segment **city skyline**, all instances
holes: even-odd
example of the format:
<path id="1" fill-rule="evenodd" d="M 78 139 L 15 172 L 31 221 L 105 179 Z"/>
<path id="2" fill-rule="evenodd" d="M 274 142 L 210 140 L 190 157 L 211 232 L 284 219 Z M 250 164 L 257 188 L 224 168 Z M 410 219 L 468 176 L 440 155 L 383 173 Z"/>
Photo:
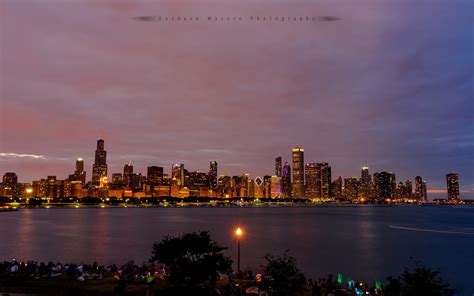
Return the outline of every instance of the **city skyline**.
<path id="1" fill-rule="evenodd" d="M 144 191 L 143 185 L 132 185 L 137 184 L 165 185 L 170 186 L 171 179 L 176 180 L 176 185 L 180 188 L 186 188 L 190 182 L 216 192 L 219 186 L 221 191 L 224 185 L 219 183 L 226 178 L 247 177 L 247 183 L 263 190 L 261 194 L 265 192 L 264 183 L 272 183 L 272 196 L 280 198 L 296 197 L 313 198 L 337 198 L 341 197 L 353 199 L 366 198 L 371 190 L 370 186 L 374 184 L 384 184 L 385 190 L 382 196 L 412 196 L 416 198 L 428 199 L 427 193 L 437 193 L 446 192 L 449 199 L 459 199 L 460 195 L 469 199 L 459 188 L 459 174 L 453 172 L 446 174 L 446 190 L 427 191 L 427 182 L 419 176 L 415 176 L 414 189 L 410 177 L 404 181 L 396 178 L 396 173 L 391 171 L 373 171 L 373 180 L 368 166 L 361 166 L 359 176 L 331 178 L 332 166 L 327 163 L 313 163 L 304 161 L 304 147 L 295 147 L 291 149 L 291 157 L 292 167 L 286 159 L 282 167 L 282 156 L 277 156 L 274 160 L 273 173 L 262 175 L 266 181 L 262 181 L 261 177 L 252 175 L 245 171 L 233 176 L 218 171 L 218 162 L 214 160 L 209 161 L 209 171 L 192 171 L 182 163 L 172 163 L 168 174 L 164 167 L 153 165 L 146 167 L 146 175 L 139 170 L 135 170 L 131 161 L 126 162 L 123 167 L 123 171 L 108 172 L 107 152 L 104 139 L 98 138 L 92 170 L 91 178 L 87 179 L 87 172 L 84 159 L 81 157 L 76 159 L 75 166 L 75 171 L 66 178 L 60 178 L 56 175 L 43 176 L 25 184 L 37 182 L 41 180 L 58 180 L 63 179 L 68 182 L 79 182 L 82 187 L 96 190 L 100 188 L 117 189 L 134 188 L 139 191 Z M 4 178 L 9 179 L 14 178 L 15 182 L 22 183 L 15 172 L 5 172 Z M 276 183 L 278 188 L 278 194 L 273 193 Z M 251 191 L 247 188 L 245 194 Z M 199 181 L 203 176 L 205 180 Z M 175 191 L 176 197 L 179 191 Z M 145 177 L 144 182 L 141 176 Z"/>
<path id="2" fill-rule="evenodd" d="M 202 8 L 193 2 L 167 3 L 152 3 L 148 1 L 105 3 L 2 1 L 2 34 L 0 120 L 0 168 L 2 172 L 13 171 L 25 182 L 49 175 L 67 178 L 77 157 L 84 158 L 88 180 L 92 175 L 91 167 L 95 157 L 90 152 L 91 138 L 104 137 L 110 148 L 108 172 L 118 172 L 128 160 L 142 173 L 149 164 L 169 168 L 174 163 L 184 163 L 188 168 L 208 172 L 208 161 L 217 160 L 220 171 L 232 176 L 247 170 L 252 176 L 272 175 L 275 157 L 280 155 L 291 163 L 288 151 L 297 145 L 305 149 L 307 163 L 327 162 L 332 166 L 334 176 L 359 176 L 359 167 L 367 165 L 374 171 L 392 170 L 403 180 L 419 175 L 429 183 L 429 190 L 446 192 L 446 172 L 457 172 L 460 177 L 461 195 L 474 197 L 473 72 L 472 1 L 436 1 L 425 3 L 398 2 L 381 4 L 377 1 L 347 2 L 343 5 L 322 1 L 301 1 L 297 6 L 283 2 L 261 1 L 257 4 L 222 3 Z M 137 21 L 137 17 L 146 15 L 242 16 L 244 20 L 237 23 L 162 23 Z M 332 21 L 279 23 L 248 21 L 249 17 L 257 15 L 333 16 Z"/>

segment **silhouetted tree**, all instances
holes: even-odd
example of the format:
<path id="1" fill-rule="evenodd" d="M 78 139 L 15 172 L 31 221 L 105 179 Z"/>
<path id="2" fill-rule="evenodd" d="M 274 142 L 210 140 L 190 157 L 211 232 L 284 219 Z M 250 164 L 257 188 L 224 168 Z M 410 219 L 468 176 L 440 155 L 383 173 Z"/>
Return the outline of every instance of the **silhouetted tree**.
<path id="1" fill-rule="evenodd" d="M 439 271 L 434 271 L 428 267 L 422 266 L 415 262 L 415 267 L 413 271 L 406 269 L 399 277 L 387 277 L 388 285 L 386 286 L 385 293 L 386 296 L 440 296 L 451 296 L 455 293 L 455 289 L 451 288 L 449 284 L 442 279 Z"/>
<path id="2" fill-rule="evenodd" d="M 261 288 L 268 290 L 270 295 L 286 296 L 301 292 L 305 289 L 306 281 L 305 277 L 297 266 L 296 259 L 288 254 L 288 250 L 281 256 L 276 256 L 269 254 L 265 255 L 264 258 L 267 262 L 265 267 L 266 275 L 270 276 L 272 279 L 265 277 L 262 282 Z"/>
<path id="3" fill-rule="evenodd" d="M 153 245 L 152 256 L 149 261 L 157 261 L 166 265 L 170 270 L 169 280 L 177 284 L 197 285 L 209 282 L 210 286 L 214 289 L 218 273 L 227 273 L 231 271 L 232 261 L 229 257 L 224 255 L 223 252 L 226 248 L 218 245 L 215 241 L 210 238 L 209 232 L 203 231 L 196 233 L 186 233 L 177 237 L 165 236 L 162 241 Z"/>

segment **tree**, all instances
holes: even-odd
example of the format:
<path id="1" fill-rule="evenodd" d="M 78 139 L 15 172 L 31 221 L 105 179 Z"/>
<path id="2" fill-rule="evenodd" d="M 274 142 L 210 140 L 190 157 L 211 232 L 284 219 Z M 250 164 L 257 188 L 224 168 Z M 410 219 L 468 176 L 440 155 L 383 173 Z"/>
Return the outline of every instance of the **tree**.
<path id="1" fill-rule="evenodd" d="M 270 277 L 271 279 L 265 276 L 261 287 L 268 290 L 271 295 L 279 296 L 294 295 L 304 290 L 306 283 L 305 277 L 297 266 L 296 259 L 288 254 L 288 250 L 281 256 L 276 256 L 269 254 L 265 255 L 264 258 L 267 262 L 265 267 L 266 275 Z"/>
<path id="2" fill-rule="evenodd" d="M 214 240 L 211 240 L 209 232 L 203 231 L 196 233 L 186 233 L 177 237 L 165 236 L 162 241 L 153 245 L 151 261 L 157 261 L 167 266 L 170 270 L 169 280 L 176 284 L 198 285 L 208 282 L 213 289 L 217 279 L 218 273 L 227 273 L 231 271 L 232 261 L 229 257 L 224 255 L 223 252 L 226 248 L 218 245 Z"/>
<path id="3" fill-rule="evenodd" d="M 449 284 L 442 279 L 439 271 L 434 271 L 428 267 L 422 266 L 415 262 L 414 272 L 407 269 L 398 277 L 387 277 L 388 284 L 385 290 L 385 295 L 392 296 L 422 296 L 426 295 L 433 296 L 451 296 L 455 293 L 455 289 L 451 288 Z"/>

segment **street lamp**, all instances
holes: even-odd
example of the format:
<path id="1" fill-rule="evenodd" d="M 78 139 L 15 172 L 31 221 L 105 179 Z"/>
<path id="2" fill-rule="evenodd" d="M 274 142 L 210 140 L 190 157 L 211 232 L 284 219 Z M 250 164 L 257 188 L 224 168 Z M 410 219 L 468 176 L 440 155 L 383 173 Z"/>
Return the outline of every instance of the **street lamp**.
<path id="1" fill-rule="evenodd" d="M 238 227 L 235 232 L 235 233 L 237 237 L 237 242 L 238 246 L 237 244 L 238 250 L 238 266 L 237 271 L 240 271 L 240 238 L 243 233 L 242 229 L 239 227 Z"/>

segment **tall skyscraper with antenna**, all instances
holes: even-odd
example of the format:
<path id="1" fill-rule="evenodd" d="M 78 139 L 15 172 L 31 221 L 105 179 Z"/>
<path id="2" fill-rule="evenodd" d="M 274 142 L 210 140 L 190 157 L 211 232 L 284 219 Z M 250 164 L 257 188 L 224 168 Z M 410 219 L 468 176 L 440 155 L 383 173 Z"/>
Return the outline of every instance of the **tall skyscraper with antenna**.
<path id="1" fill-rule="evenodd" d="M 104 148 L 104 140 L 102 139 L 98 139 L 97 143 L 97 147 L 95 153 L 95 160 L 93 165 L 92 180 L 92 185 L 95 187 L 99 187 L 101 178 L 106 177 L 107 175 L 107 171 L 106 152 Z"/>

